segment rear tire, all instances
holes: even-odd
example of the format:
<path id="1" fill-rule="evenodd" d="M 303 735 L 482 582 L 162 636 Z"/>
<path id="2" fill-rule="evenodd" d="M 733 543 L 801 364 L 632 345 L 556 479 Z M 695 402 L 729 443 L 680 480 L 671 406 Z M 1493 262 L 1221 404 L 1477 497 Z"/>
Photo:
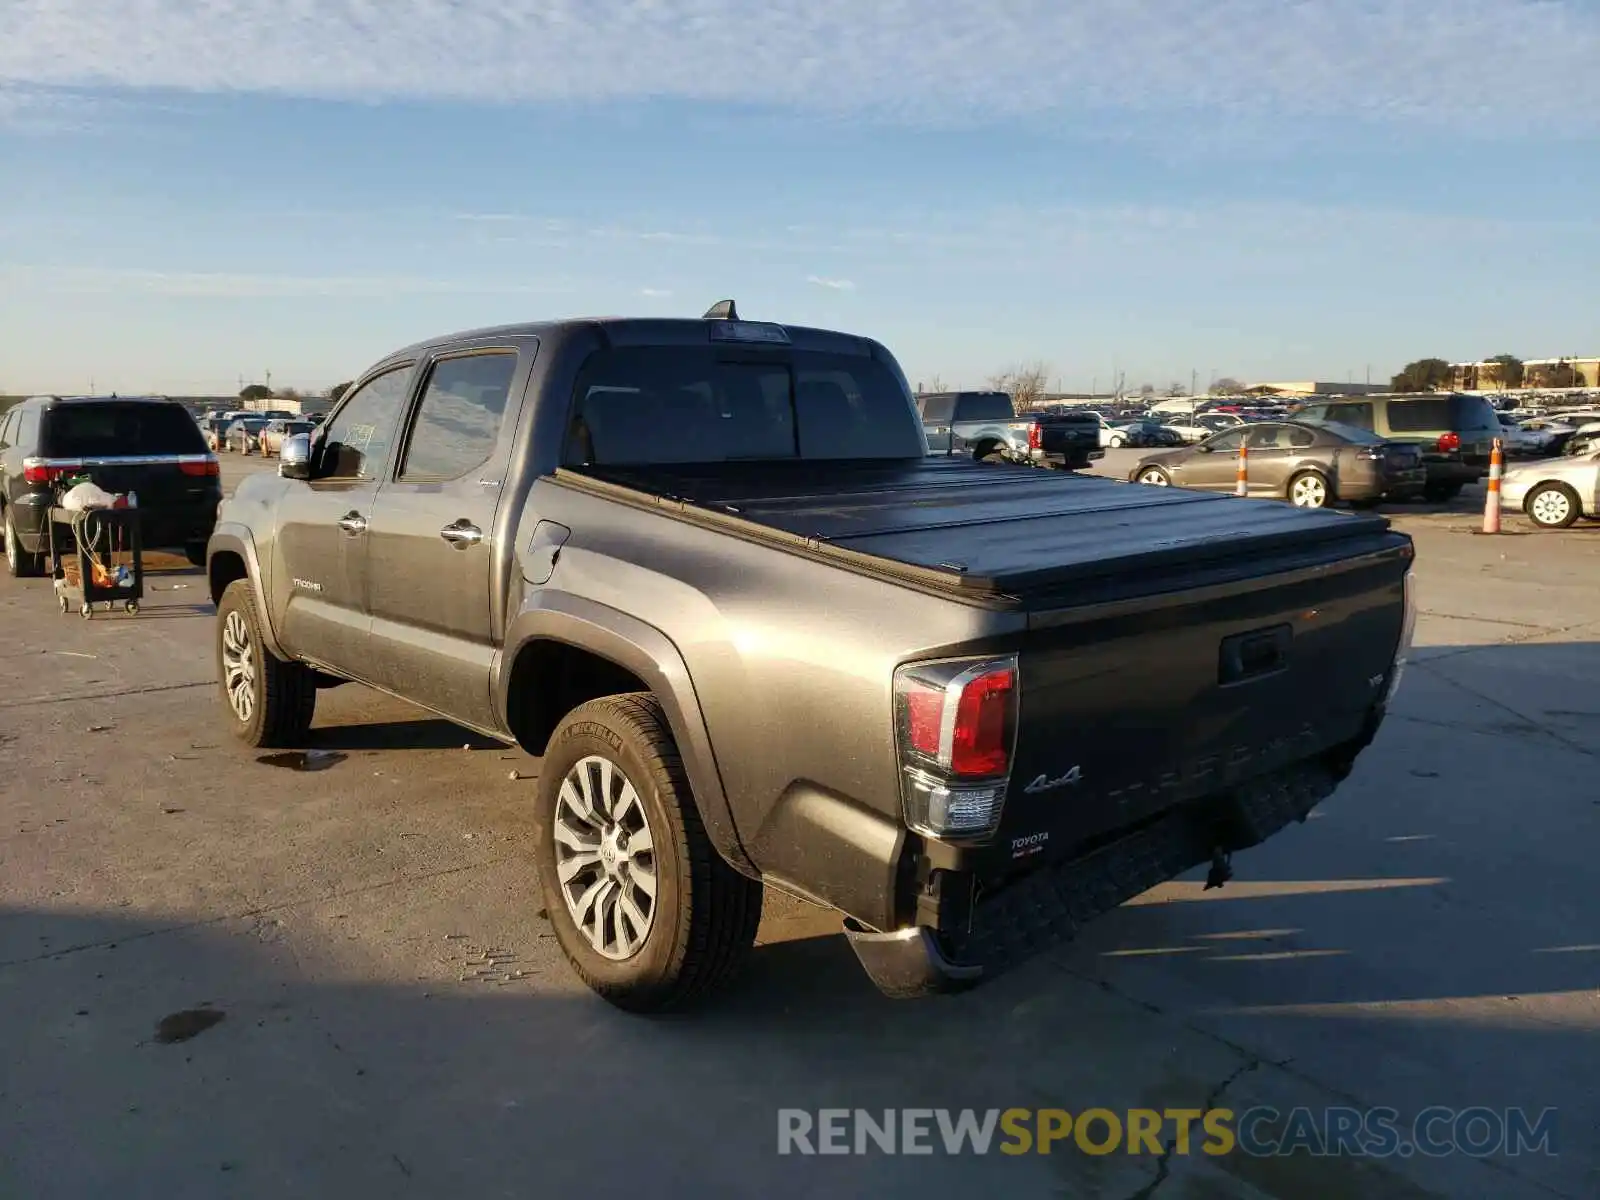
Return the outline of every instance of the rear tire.
<path id="1" fill-rule="evenodd" d="M 303 742 L 313 719 L 316 695 L 313 671 L 302 664 L 279 659 L 266 647 L 254 593 L 248 580 L 240 579 L 228 585 L 217 608 L 217 661 L 222 703 L 234 735 L 250 746 L 261 748 L 287 747 Z"/>
<path id="2" fill-rule="evenodd" d="M 1459 483 L 1449 484 L 1429 484 L 1424 487 L 1423 497 L 1427 502 L 1440 503 L 1452 501 L 1459 495 L 1465 485 Z"/>
<path id="3" fill-rule="evenodd" d="M 576 708 L 563 719 L 544 753 L 534 805 L 536 868 L 546 910 L 560 945 L 577 974 L 593 991 L 620 1009 L 643 1013 L 685 1006 L 718 988 L 742 963 L 753 944 L 761 915 L 762 885 L 739 874 L 721 858 L 706 832 L 660 702 L 646 692 L 604 697 Z"/>
<path id="4" fill-rule="evenodd" d="M 203 542 L 190 542 L 185 545 L 185 557 L 190 564 L 197 567 L 205 567 L 207 562 L 207 544 Z"/>
<path id="5" fill-rule="evenodd" d="M 43 572 L 44 555 L 37 553 L 32 553 L 25 550 L 16 532 L 10 508 L 4 509 L 3 532 L 7 565 L 10 575 L 15 578 L 30 578 L 40 576 Z"/>
<path id="6" fill-rule="evenodd" d="M 1525 503 L 1525 510 L 1532 521 L 1541 528 L 1552 529 L 1565 529 L 1575 524 L 1582 512 L 1581 501 L 1577 493 L 1568 485 L 1557 483 L 1546 483 L 1538 486 L 1528 496 Z"/>
<path id="7" fill-rule="evenodd" d="M 1321 508 L 1326 506 L 1330 498 L 1330 490 L 1327 479 L 1318 471 L 1304 471 L 1295 475 L 1289 482 L 1287 489 L 1287 496 L 1293 506 L 1308 508 Z"/>
<path id="8" fill-rule="evenodd" d="M 1165 470 L 1159 467 L 1148 467 L 1141 470 L 1137 476 L 1137 482 L 1151 486 L 1168 487 L 1172 482 L 1170 476 Z"/>

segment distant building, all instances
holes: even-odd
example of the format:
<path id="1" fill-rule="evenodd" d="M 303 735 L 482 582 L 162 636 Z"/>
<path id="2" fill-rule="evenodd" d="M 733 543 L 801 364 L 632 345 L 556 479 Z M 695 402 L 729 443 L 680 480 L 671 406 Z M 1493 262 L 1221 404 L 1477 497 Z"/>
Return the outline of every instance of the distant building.
<path id="1" fill-rule="evenodd" d="M 1250 384 L 1245 390 L 1246 394 L 1266 396 L 1371 395 L 1381 394 L 1389 390 L 1389 383 L 1378 384 L 1318 381 L 1280 381 Z"/>
<path id="2" fill-rule="evenodd" d="M 1517 389 L 1534 390 L 1570 387 L 1591 389 L 1600 388 L 1600 357 L 1584 357 L 1525 359 L 1523 378 Z M 1491 360 L 1451 364 L 1451 388 L 1462 391 L 1493 391 L 1514 390 L 1501 377 L 1501 364 Z"/>

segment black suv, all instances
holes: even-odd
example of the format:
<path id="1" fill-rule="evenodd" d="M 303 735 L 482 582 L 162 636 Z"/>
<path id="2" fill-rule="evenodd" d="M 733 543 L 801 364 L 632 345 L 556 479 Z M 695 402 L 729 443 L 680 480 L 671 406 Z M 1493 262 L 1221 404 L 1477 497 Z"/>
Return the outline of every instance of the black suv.
<path id="1" fill-rule="evenodd" d="M 46 517 L 59 481 L 84 474 L 109 493 L 134 493 L 141 513 L 142 542 L 148 547 L 181 547 L 193 564 L 204 565 L 206 541 L 213 527 L 221 495 L 218 459 L 209 452 L 194 419 L 180 403 L 164 399 L 44 396 L 29 398 L 0 415 L 0 519 L 10 574 L 19 577 L 40 574 L 47 545 Z"/>

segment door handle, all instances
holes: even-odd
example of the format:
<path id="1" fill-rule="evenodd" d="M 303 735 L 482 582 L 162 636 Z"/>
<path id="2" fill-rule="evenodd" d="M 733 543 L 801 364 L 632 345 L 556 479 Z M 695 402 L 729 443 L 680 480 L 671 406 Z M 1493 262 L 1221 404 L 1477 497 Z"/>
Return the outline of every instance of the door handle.
<path id="1" fill-rule="evenodd" d="M 475 545 L 481 542 L 483 535 L 481 529 L 469 523 L 459 522 L 446 526 L 440 530 L 440 536 L 457 548 L 462 549 Z"/>
<path id="2" fill-rule="evenodd" d="M 362 515 L 356 512 L 350 512 L 338 520 L 339 527 L 348 533 L 355 534 L 364 532 L 368 525 L 367 519 Z"/>

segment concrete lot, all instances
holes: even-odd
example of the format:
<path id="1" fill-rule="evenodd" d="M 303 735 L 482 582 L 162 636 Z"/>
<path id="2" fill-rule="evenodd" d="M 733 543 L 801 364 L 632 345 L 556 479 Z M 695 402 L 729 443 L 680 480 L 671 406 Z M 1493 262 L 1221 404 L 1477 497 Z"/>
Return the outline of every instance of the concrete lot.
<path id="1" fill-rule="evenodd" d="M 212 615 L 198 574 L 159 576 L 141 616 L 59 617 L 44 582 L 0 579 L 0 780 L 0 1197 L 550 1196 L 557 1195 L 973 1196 L 1374 1198 L 1600 1195 L 1600 881 L 1591 856 L 1600 834 L 1600 527 L 1543 535 L 1516 519 L 1500 539 L 1477 538 L 1466 500 L 1456 509 L 1397 518 L 1417 539 L 1423 608 L 1418 653 L 1391 719 L 1346 786 L 1306 824 L 1235 860 L 1237 883 L 1207 894 L 1193 877 L 1155 890 L 1095 925 L 1078 944 L 965 997 L 911 1004 L 879 999 L 827 916 L 773 899 L 751 969 L 727 1000 L 696 1014 L 648 1021 L 617 1014 L 574 983 L 540 917 L 529 862 L 528 800 L 537 763 L 353 686 L 322 694 L 312 745 L 343 757 L 314 774 L 268 765 L 226 738 L 213 686 Z M 1062 1145 L 1051 1156 L 794 1158 L 776 1155 L 779 1107 L 1201 1107 L 1221 1103 L 1240 1111 L 1255 1104 L 1559 1109 L 1557 1157 L 1357 1160 L 1088 1156 Z M 157 1039 L 161 1018 L 207 1005 L 227 1016 L 188 1042 Z"/>

